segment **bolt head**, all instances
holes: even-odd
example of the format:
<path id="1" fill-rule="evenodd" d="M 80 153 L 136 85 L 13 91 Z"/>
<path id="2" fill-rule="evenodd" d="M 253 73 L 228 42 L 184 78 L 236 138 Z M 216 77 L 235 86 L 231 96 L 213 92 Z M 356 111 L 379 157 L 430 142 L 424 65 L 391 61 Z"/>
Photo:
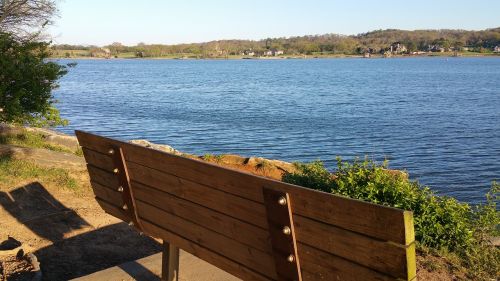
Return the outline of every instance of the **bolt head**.
<path id="1" fill-rule="evenodd" d="M 113 155 L 115 153 L 114 149 L 109 149 L 108 152 L 108 154 Z"/>
<path id="2" fill-rule="evenodd" d="M 287 202 L 286 198 L 282 196 L 282 197 L 279 198 L 278 203 L 283 206 L 287 204 Z"/>
<path id="3" fill-rule="evenodd" d="M 119 169 L 117 168 L 116 167 L 113 171 L 113 173 L 118 174 L 119 173 Z"/>
<path id="4" fill-rule="evenodd" d="M 120 192 L 124 192 L 122 191 L 124 190 L 122 186 L 119 186 L 117 190 Z"/>
<path id="5" fill-rule="evenodd" d="M 127 224 L 130 226 L 134 226 L 134 223 L 132 221 Z"/>
<path id="6" fill-rule="evenodd" d="M 295 258 L 293 254 L 291 254 L 287 257 L 287 261 L 291 263 L 295 261 Z"/>
<path id="7" fill-rule="evenodd" d="M 282 234 L 289 235 L 291 234 L 291 228 L 288 226 L 284 226 L 282 232 L 284 233 Z"/>
<path id="8" fill-rule="evenodd" d="M 128 206 L 125 204 L 124 206 L 123 204 L 123 208 L 122 206 L 123 210 L 128 210 Z"/>

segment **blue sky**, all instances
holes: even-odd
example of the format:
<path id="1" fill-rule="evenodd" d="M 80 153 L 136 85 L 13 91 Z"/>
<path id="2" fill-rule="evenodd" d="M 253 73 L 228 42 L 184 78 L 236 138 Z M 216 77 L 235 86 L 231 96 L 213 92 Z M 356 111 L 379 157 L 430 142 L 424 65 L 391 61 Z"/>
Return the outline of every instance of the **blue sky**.
<path id="1" fill-rule="evenodd" d="M 378 29 L 394 28 L 411 30 L 418 29 L 441 29 L 446 28 L 476 30 L 495 27 L 500 27 L 500 0 L 467 0 L 364 1 L 310 0 L 297 1 L 293 0 L 248 0 L 244 1 L 236 0 L 176 0 L 64 0 L 59 1 L 60 15 L 55 24 L 50 30 L 54 43 L 106 45 L 116 41 L 128 45 L 134 45 L 140 42 L 169 44 L 199 42 L 223 39 L 261 39 L 269 37 L 286 37 L 300 35 L 334 33 L 350 35 Z"/>

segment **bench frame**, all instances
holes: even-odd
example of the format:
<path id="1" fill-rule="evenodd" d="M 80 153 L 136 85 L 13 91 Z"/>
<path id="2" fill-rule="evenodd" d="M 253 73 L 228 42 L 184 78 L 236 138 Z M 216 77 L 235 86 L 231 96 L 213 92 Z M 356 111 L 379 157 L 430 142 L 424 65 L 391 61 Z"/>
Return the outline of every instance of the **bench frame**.
<path id="1" fill-rule="evenodd" d="M 77 137 L 83 149 L 96 198 L 105 211 L 127 222 L 139 231 L 163 240 L 162 280 L 173 281 L 178 279 L 179 257 L 179 247 L 243 279 L 254 280 L 306 280 L 338 278 L 346 279 L 359 278 L 379 280 L 416 280 L 414 235 L 412 213 L 311 190 L 221 167 L 216 165 L 94 135 L 76 130 Z M 220 225 L 236 226 L 232 232 L 209 225 L 203 225 L 204 221 L 196 216 L 197 222 L 209 229 L 195 227 L 192 231 L 187 226 L 182 234 L 171 236 L 170 231 L 177 234 L 175 226 L 168 227 L 154 220 L 160 220 L 165 215 L 176 215 L 170 220 L 177 221 L 177 216 L 190 216 L 189 212 L 181 214 L 163 204 L 177 203 L 176 199 L 187 206 L 212 209 L 219 208 L 216 214 L 219 220 L 226 219 Z M 256 200 L 264 206 L 261 213 L 265 216 L 239 215 L 245 222 L 235 221 L 230 213 L 219 213 L 226 208 L 215 205 L 203 205 L 195 194 L 188 194 L 189 188 L 207 188 L 203 185 L 211 185 L 219 196 L 214 196 L 215 204 L 230 204 L 226 197 L 244 201 L 256 208 L 261 208 L 252 201 Z M 246 234 L 237 231 L 245 231 L 249 227 L 267 238 L 262 245 L 250 245 L 248 254 L 238 250 L 223 251 L 216 240 L 205 241 L 200 231 L 214 231 L 224 233 L 225 236 L 211 235 L 222 239 L 230 244 L 256 240 Z M 142 183 L 148 183 L 180 197 L 173 197 L 164 203 L 160 197 L 170 195 L 158 192 Z M 178 183 L 151 179 L 165 177 L 177 179 Z M 161 202 L 148 206 L 145 197 Z M 274 262 L 274 266 L 259 261 L 257 257 Z M 218 189 L 227 185 L 235 189 L 225 189 L 222 194 Z M 358 256 L 349 252 L 350 247 L 360 252 Z M 145 189 L 158 194 L 156 198 Z M 301 267 L 303 257 L 307 266 Z M 322 214 L 321 206 L 329 215 Z M 113 186 L 115 190 L 111 192 L 107 188 Z M 324 242 L 326 247 L 326 253 L 322 247 Z M 147 220 L 142 219 L 145 215 L 149 215 Z M 248 182 L 253 180 L 257 186 Z M 219 254 L 223 257 L 211 257 Z M 141 198 L 136 198 L 136 191 Z M 116 204 L 121 204 L 117 211 Z M 198 182 L 194 187 L 192 181 Z"/>

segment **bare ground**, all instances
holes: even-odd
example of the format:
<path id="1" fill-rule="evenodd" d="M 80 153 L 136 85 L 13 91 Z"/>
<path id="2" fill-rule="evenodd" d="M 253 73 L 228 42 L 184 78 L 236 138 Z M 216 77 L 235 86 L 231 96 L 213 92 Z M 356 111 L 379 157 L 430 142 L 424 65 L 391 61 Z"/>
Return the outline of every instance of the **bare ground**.
<path id="1" fill-rule="evenodd" d="M 43 274 L 43 280 L 67 280 L 149 255 L 160 251 L 160 245 L 152 239 L 141 235 L 124 223 L 115 218 L 104 213 L 94 199 L 90 190 L 82 195 L 55 187 L 44 186 L 38 182 L 27 182 L 0 192 L 0 237 L 3 242 L 9 236 L 21 242 L 25 252 L 33 252 L 39 259 Z"/>

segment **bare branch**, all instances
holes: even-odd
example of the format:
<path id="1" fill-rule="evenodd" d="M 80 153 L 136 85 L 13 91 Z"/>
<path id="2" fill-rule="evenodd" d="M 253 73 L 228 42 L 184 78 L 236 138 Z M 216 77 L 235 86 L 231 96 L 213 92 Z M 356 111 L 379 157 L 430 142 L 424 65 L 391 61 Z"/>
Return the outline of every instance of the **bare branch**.
<path id="1" fill-rule="evenodd" d="M 55 0 L 0 0 L 0 31 L 10 33 L 20 38 L 31 38 L 39 36 L 43 28 L 48 25 L 52 24 L 52 17 L 56 14 L 57 10 Z"/>

